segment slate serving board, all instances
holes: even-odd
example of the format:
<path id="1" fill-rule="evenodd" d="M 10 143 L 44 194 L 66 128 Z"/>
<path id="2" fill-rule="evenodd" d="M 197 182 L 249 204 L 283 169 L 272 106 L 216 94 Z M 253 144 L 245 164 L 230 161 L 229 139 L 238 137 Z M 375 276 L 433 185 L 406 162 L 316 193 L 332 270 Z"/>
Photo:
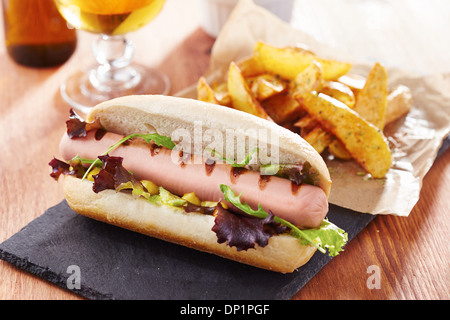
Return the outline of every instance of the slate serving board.
<path id="1" fill-rule="evenodd" d="M 62 201 L 26 226 L 20 231 L 0 245 L 0 259 L 89 299 L 103 299 L 138 300 L 142 299 L 165 300 L 287 300 L 300 290 L 332 258 L 317 251 L 307 264 L 294 273 L 285 275 L 256 268 L 149 237 L 87 218 L 72 211 L 65 201 Z M 330 204 L 328 219 L 348 232 L 350 242 L 375 216 L 356 212 Z M 75 286 L 72 276 L 74 272 L 71 266 L 78 267 L 80 289 Z M 448 137 L 439 154 L 450 146 Z"/>
<path id="2" fill-rule="evenodd" d="M 19 232 L 0 245 L 0 258 L 12 264 L 52 282 L 67 289 L 67 281 L 72 272 L 67 273 L 69 265 L 79 266 L 81 288 L 71 290 L 89 299 L 280 299 L 289 299 L 331 259 L 328 255 L 316 253 L 310 261 L 296 273 L 284 275 L 263 270 L 139 234 L 87 218 L 72 211 L 64 200 L 57 205 L 49 209 L 41 216 L 30 223 Z M 330 206 L 329 219 L 348 232 L 351 239 L 372 220 L 374 215 L 360 214 L 338 207 Z"/>

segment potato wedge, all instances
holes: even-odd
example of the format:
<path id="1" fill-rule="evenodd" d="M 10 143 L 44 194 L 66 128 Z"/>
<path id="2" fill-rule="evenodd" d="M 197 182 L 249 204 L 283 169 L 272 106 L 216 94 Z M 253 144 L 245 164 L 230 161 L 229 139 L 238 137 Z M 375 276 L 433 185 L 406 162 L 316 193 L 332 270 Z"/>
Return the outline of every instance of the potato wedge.
<path id="1" fill-rule="evenodd" d="M 309 131 L 310 131 L 316 127 L 318 123 L 313 117 L 308 114 L 306 114 L 306 115 L 302 117 L 294 123 L 294 126 L 300 128 L 300 133 L 303 138 Z"/>
<path id="2" fill-rule="evenodd" d="M 257 59 L 253 56 L 250 57 L 239 62 L 237 64 L 241 72 L 244 77 L 251 77 L 259 75 L 265 73 L 265 71 L 264 67 L 259 59 Z"/>
<path id="3" fill-rule="evenodd" d="M 260 101 L 264 100 L 284 91 L 286 89 L 287 85 L 286 81 L 284 81 L 277 76 L 270 74 L 264 74 L 254 77 L 250 77 L 246 78 L 248 84 L 252 92 L 254 97 Z"/>
<path id="4" fill-rule="evenodd" d="M 377 127 L 383 130 L 385 123 L 385 119 L 387 100 L 388 89 L 387 84 L 387 73 L 385 68 L 380 63 L 376 63 L 370 71 L 363 89 L 357 94 L 354 110 L 363 118 Z"/>
<path id="5" fill-rule="evenodd" d="M 323 128 L 336 136 L 344 145 L 353 158 L 375 178 L 384 178 L 391 165 L 392 156 L 387 142 L 381 130 L 368 122 L 343 103 L 335 99 L 323 94 L 317 94 L 306 93 L 296 96 L 303 108 L 321 124 Z"/>
<path id="6" fill-rule="evenodd" d="M 348 73 L 338 78 L 336 81 L 341 83 L 349 87 L 353 92 L 355 96 L 357 95 L 360 90 L 362 90 L 365 84 L 366 80 L 366 78 L 360 75 L 355 74 L 351 73 Z"/>
<path id="7" fill-rule="evenodd" d="M 330 133 L 325 131 L 311 115 L 307 114 L 294 123 L 294 127 L 300 128 L 300 135 L 309 143 L 321 154 L 327 146 L 330 153 L 336 157 L 343 160 L 349 160 L 353 158 L 348 152 L 342 142 Z M 324 132 L 326 132 L 326 137 L 320 137 L 319 133 L 320 133 L 319 129 Z M 313 139 L 320 139 L 320 141 L 316 141 Z"/>
<path id="8" fill-rule="evenodd" d="M 285 47 L 283 48 L 272 46 L 263 42 L 257 42 L 254 48 L 254 58 L 260 61 L 265 70 L 274 74 L 277 74 L 286 79 L 292 80 L 301 72 L 315 60 L 321 64 L 323 71 L 323 78 L 326 80 L 334 80 L 347 73 L 351 69 L 352 64 L 336 60 L 322 58 L 318 57 L 310 51 L 301 49 L 294 47 Z"/>
<path id="9" fill-rule="evenodd" d="M 296 76 L 294 80 L 290 81 L 288 88 L 290 93 L 294 95 L 299 93 L 306 92 L 318 91 L 322 89 L 324 83 L 322 73 L 322 68 L 320 64 L 314 60 L 305 68 L 305 69 Z"/>
<path id="10" fill-rule="evenodd" d="M 304 138 L 319 154 L 321 154 L 331 142 L 333 138 L 332 134 L 325 130 L 320 126 L 317 126 L 312 130 L 305 135 Z"/>
<path id="11" fill-rule="evenodd" d="M 261 106 L 259 102 L 253 97 L 248 87 L 245 79 L 236 63 L 232 62 L 231 61 L 228 72 L 227 84 L 228 90 L 232 103 L 233 108 L 243 111 L 268 120 L 272 120 L 266 112 Z"/>
<path id="12" fill-rule="evenodd" d="M 320 89 L 322 85 L 322 77 L 321 66 L 313 60 L 306 68 L 295 77 L 295 79 L 289 82 L 287 91 L 272 97 L 262 102 L 263 107 L 276 123 L 283 124 L 294 121 L 300 117 L 304 112 L 294 95 L 304 92 L 312 92 Z"/>
<path id="13" fill-rule="evenodd" d="M 217 104 L 219 104 L 219 102 L 216 98 L 214 90 L 211 88 L 204 77 L 200 77 L 197 84 L 197 99 L 201 101 Z"/>
<path id="14" fill-rule="evenodd" d="M 334 137 L 333 137 L 332 141 L 329 143 L 328 148 L 329 152 L 334 156 L 339 159 L 344 160 L 348 160 L 353 159 L 351 155 L 347 150 L 341 141 Z"/>
<path id="15" fill-rule="evenodd" d="M 314 59 L 319 62 L 321 64 L 323 72 L 323 78 L 326 80 L 335 80 L 342 76 L 346 74 L 351 70 L 353 64 L 346 62 L 330 59 L 325 59 L 317 57 Z"/>
<path id="16" fill-rule="evenodd" d="M 409 112 L 412 105 L 412 95 L 411 90 L 407 87 L 403 85 L 399 85 L 393 90 L 389 94 L 387 98 L 386 113 L 385 119 L 385 123 L 388 124 L 394 121 L 403 116 Z"/>
<path id="17" fill-rule="evenodd" d="M 257 42 L 254 48 L 254 58 L 259 61 L 266 71 L 292 81 L 296 76 L 312 63 L 315 57 L 311 52 L 290 47 L 282 48 L 272 46 L 262 42 Z"/>
<path id="18" fill-rule="evenodd" d="M 263 42 L 257 42 L 253 51 L 253 56 L 259 61 L 266 71 L 279 75 L 283 78 L 290 80 L 293 80 L 301 72 L 315 60 L 321 64 L 323 71 L 323 78 L 326 80 L 334 80 L 350 71 L 352 67 L 351 63 L 335 60 L 322 58 L 318 57 L 310 51 L 292 47 L 285 47 L 283 48 L 275 47 Z"/>
<path id="19" fill-rule="evenodd" d="M 271 118 L 275 122 L 282 125 L 288 122 L 294 121 L 301 116 L 304 112 L 299 103 L 292 94 L 287 93 L 283 92 L 283 93 L 273 96 L 261 102 L 261 105 Z"/>
<path id="20" fill-rule="evenodd" d="M 227 82 L 222 82 L 218 84 L 214 84 L 212 87 L 215 93 L 215 96 L 218 101 L 220 105 L 231 107 L 232 103 L 231 98 L 229 94 L 227 86 Z"/>
<path id="21" fill-rule="evenodd" d="M 353 108 L 355 104 L 355 97 L 352 90 L 347 86 L 339 82 L 333 81 L 328 81 L 326 82 L 325 82 L 320 92 L 330 96 L 346 104 L 348 107 Z"/>

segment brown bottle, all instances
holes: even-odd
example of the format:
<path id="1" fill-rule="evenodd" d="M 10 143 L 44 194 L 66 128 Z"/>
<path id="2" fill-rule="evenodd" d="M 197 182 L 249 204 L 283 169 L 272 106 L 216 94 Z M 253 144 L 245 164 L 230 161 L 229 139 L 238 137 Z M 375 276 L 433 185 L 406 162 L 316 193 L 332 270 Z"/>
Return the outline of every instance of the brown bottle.
<path id="1" fill-rule="evenodd" d="M 69 59 L 75 50 L 77 42 L 76 30 L 69 28 L 66 21 L 61 16 L 52 0 L 2 0 L 4 22 L 5 42 L 8 54 L 19 64 L 35 67 L 48 67 L 60 65 Z"/>

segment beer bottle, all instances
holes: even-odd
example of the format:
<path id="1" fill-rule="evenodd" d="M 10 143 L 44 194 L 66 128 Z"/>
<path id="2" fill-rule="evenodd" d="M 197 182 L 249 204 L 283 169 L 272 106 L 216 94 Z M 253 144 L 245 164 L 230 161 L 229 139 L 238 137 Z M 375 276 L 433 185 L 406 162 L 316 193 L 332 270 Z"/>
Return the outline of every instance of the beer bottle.
<path id="1" fill-rule="evenodd" d="M 52 0 L 2 0 L 5 38 L 5 43 L 8 53 L 17 63 L 28 66 L 35 67 L 47 67 L 56 66 L 61 64 L 68 60 L 75 50 L 77 42 L 77 38 L 75 29 L 69 28 L 65 19 L 61 16 Z"/>

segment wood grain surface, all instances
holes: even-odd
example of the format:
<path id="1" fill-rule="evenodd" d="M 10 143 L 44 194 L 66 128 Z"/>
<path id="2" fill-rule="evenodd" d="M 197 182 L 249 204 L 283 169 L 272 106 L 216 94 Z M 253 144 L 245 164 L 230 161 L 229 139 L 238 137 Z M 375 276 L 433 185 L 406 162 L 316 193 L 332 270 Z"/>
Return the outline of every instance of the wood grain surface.
<path id="1" fill-rule="evenodd" d="M 450 223 L 450 150 L 446 151 L 435 163 L 424 180 L 420 199 L 408 217 L 378 216 L 346 247 L 345 251 L 324 267 L 293 299 L 450 299 L 450 253 L 447 228 Z M 64 129 L 69 108 L 59 96 L 58 87 L 69 74 L 93 60 L 90 47 L 93 35 L 79 32 L 78 48 L 72 58 L 60 68 L 34 69 L 17 65 L 8 57 L 4 46 L 0 47 L 0 236 L 1 243 L 63 198 L 62 193 L 55 181 L 49 177 L 49 160 L 58 153 L 58 142 Z M 450 29 L 450 5 L 448 1 L 407 1 L 341 1 L 323 0 L 317 1 L 297 0 L 292 23 L 294 27 L 310 33 L 319 40 L 363 58 L 374 59 L 403 68 L 424 73 L 450 72 L 449 48 L 448 33 Z M 215 39 L 207 35 L 201 28 L 197 0 L 168 0 L 161 14 L 150 24 L 130 35 L 136 46 L 135 59 L 144 64 L 157 67 L 168 75 L 172 82 L 171 94 L 195 83 L 208 67 L 210 51 Z M 83 299 L 76 295 L 8 264 L 0 260 L 0 299 Z M 380 287 L 371 289 L 368 281 L 374 268 L 380 271 Z"/>

